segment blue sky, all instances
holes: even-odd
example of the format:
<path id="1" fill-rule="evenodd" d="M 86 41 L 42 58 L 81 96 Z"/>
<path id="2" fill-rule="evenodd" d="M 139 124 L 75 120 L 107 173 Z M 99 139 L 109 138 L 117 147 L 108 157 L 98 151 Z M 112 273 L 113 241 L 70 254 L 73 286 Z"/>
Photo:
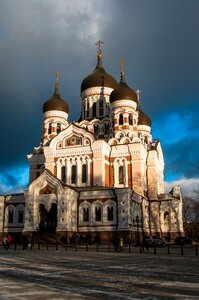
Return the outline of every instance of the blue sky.
<path id="1" fill-rule="evenodd" d="M 22 191 L 28 185 L 28 165 L 26 155 L 32 152 L 34 146 L 39 144 L 41 137 L 42 109 L 43 103 L 52 95 L 53 91 L 56 71 L 61 72 L 60 91 L 63 98 L 67 100 L 70 108 L 69 121 L 78 120 L 80 112 L 80 87 L 82 80 L 94 69 L 96 62 L 96 51 L 95 42 L 99 39 L 104 40 L 103 51 L 103 63 L 106 70 L 118 80 L 120 69 L 119 60 L 124 56 L 126 79 L 128 85 L 135 89 L 141 89 L 141 108 L 152 118 L 152 132 L 153 138 L 160 138 L 165 159 L 165 172 L 166 190 L 175 184 L 181 184 L 184 194 L 190 194 L 199 183 L 199 147 L 197 142 L 199 137 L 199 103 L 198 99 L 199 91 L 199 37 L 198 33 L 199 23 L 199 1 L 195 0 L 100 0 L 34 0 L 30 1 L 22 0 L 1 0 L 0 21 L 0 90 L 1 112 L 0 125 L 2 131 L 0 153 L 0 194 Z"/>

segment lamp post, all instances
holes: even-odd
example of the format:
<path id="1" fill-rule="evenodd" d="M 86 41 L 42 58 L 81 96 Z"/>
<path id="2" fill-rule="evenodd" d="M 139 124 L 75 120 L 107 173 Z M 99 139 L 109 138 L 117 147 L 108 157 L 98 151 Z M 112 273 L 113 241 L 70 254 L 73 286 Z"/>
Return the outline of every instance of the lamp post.
<path id="1" fill-rule="evenodd" d="M 139 247 L 141 245 L 140 240 L 140 228 L 142 228 L 142 218 L 139 218 L 138 214 L 135 219 L 133 217 L 133 224 L 135 228 L 136 226 L 137 232 L 136 243 Z"/>

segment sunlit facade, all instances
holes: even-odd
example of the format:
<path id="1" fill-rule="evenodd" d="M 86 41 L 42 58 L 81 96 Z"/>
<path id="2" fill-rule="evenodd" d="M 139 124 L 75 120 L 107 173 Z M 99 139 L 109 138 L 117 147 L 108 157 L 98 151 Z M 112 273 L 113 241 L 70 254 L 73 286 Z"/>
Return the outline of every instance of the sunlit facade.
<path id="1" fill-rule="evenodd" d="M 61 98 L 59 90 L 59 77 L 56 78 L 55 89 L 53 96 L 43 104 L 43 124 L 42 143 L 28 156 L 29 164 L 29 187 L 23 194 L 0 196 L 1 222 L 0 228 L 2 235 L 8 232 L 12 234 L 26 233 L 31 234 L 38 231 L 47 232 L 53 232 L 58 235 L 69 239 L 78 234 L 92 241 L 99 239 L 103 242 L 112 241 L 117 237 L 135 239 L 137 233 L 149 235 L 154 234 L 168 238 L 183 235 L 182 212 L 182 197 L 179 187 L 174 187 L 170 193 L 164 194 L 164 160 L 160 142 L 158 139 L 153 140 L 151 133 L 151 121 L 141 108 L 140 93 L 129 87 L 125 80 L 125 74 L 122 66 L 120 83 L 104 70 L 102 63 L 102 50 L 98 42 L 97 65 L 93 72 L 82 81 L 81 88 L 81 115 L 79 120 L 69 124 L 68 120 L 69 108 L 67 102 Z"/>

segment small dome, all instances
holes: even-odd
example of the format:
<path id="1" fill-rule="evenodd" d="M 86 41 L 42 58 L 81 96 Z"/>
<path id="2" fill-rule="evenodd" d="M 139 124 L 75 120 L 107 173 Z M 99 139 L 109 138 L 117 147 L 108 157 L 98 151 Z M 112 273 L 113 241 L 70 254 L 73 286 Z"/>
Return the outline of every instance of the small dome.
<path id="1" fill-rule="evenodd" d="M 127 100 L 131 100 L 137 102 L 137 95 L 135 91 L 128 86 L 124 79 L 124 73 L 121 73 L 121 79 L 119 84 L 117 88 L 115 90 L 114 89 L 110 95 L 110 103 L 111 103 L 118 100 L 123 100 L 123 99 Z"/>
<path id="2" fill-rule="evenodd" d="M 82 82 L 81 87 L 81 92 L 89 88 L 96 87 L 108 87 L 113 89 L 117 88 L 118 84 L 116 80 L 109 74 L 106 72 L 102 64 L 102 58 L 101 51 L 98 51 L 98 61 L 96 67 L 93 72 L 86 77 Z"/>
<path id="3" fill-rule="evenodd" d="M 59 86 L 58 81 L 56 81 L 55 88 L 55 90 L 53 96 L 44 103 L 43 108 L 43 113 L 54 110 L 61 111 L 68 113 L 69 112 L 69 108 L 67 103 L 60 97 L 59 90 Z"/>
<path id="4" fill-rule="evenodd" d="M 140 108 L 139 112 L 138 125 L 146 125 L 150 127 L 151 127 L 151 120 Z"/>

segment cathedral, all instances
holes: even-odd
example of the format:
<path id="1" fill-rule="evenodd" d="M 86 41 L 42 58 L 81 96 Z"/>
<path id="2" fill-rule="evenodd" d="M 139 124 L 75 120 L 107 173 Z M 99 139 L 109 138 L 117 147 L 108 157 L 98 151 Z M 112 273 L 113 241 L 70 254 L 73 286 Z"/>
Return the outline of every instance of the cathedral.
<path id="1" fill-rule="evenodd" d="M 168 239 L 183 235 L 182 208 L 182 198 L 180 187 L 175 187 L 168 193 L 164 193 L 164 159 L 160 141 L 152 138 L 151 129 L 151 120 L 142 109 L 139 90 L 132 89 L 125 80 L 123 62 L 119 82 L 105 70 L 102 61 L 101 41 L 98 41 L 97 61 L 95 69 L 87 76 L 83 80 L 81 84 L 81 115 L 79 121 L 68 122 L 69 110 L 68 103 L 60 96 L 59 73 L 56 77 L 54 93 L 51 98 L 44 103 L 43 108 L 42 137 L 40 146 L 34 148 L 33 152 L 27 156 L 29 163 L 29 186 L 23 193 L 0 196 L 0 232 L 1 238 L 9 233 L 14 236 L 26 234 L 31 235 L 37 232 L 51 232 L 61 238 L 70 239 L 76 235 L 80 235 L 92 243 L 97 239 L 104 243 L 111 242 L 117 237 L 127 240 L 135 240 L 138 234 L 141 238 L 145 235 L 156 235 Z"/>

